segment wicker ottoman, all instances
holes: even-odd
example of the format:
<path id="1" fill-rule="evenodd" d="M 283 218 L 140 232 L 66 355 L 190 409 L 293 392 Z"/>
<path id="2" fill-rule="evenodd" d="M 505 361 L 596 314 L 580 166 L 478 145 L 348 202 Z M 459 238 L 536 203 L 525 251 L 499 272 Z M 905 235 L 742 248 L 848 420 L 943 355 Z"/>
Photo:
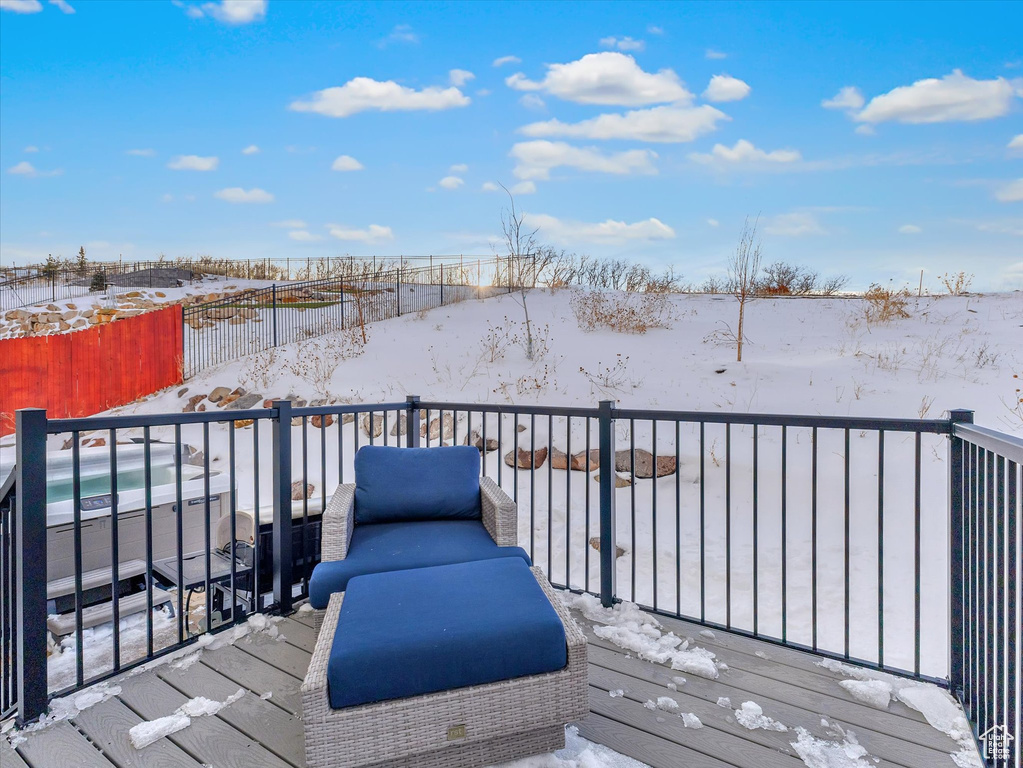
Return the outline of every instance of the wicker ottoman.
<path id="1" fill-rule="evenodd" d="M 328 685 L 328 667 L 344 597 L 342 592 L 331 597 L 302 688 L 307 766 L 313 768 L 476 768 L 564 748 L 564 724 L 582 718 L 588 712 L 586 639 L 555 595 L 539 567 L 530 570 L 563 625 L 567 648 L 567 666 L 556 671 L 336 709 L 331 707 Z"/>

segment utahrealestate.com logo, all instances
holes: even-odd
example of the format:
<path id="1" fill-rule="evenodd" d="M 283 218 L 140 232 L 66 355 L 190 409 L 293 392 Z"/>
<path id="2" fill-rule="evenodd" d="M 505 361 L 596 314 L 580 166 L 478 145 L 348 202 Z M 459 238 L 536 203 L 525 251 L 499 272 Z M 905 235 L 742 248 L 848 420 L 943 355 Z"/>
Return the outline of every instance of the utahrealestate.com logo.
<path id="1" fill-rule="evenodd" d="M 984 756 L 988 761 L 999 762 L 1003 761 L 1008 763 L 1012 750 L 1011 744 L 1014 738 L 1004 725 L 998 725 L 990 728 L 980 737 L 984 744 Z"/>

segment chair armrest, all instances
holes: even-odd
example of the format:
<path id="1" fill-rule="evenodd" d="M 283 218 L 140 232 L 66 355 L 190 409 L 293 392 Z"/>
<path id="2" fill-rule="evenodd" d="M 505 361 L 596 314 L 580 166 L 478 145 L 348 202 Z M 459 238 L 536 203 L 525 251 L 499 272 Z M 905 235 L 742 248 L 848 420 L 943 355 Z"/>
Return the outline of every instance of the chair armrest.
<path id="1" fill-rule="evenodd" d="M 322 516 L 321 525 L 321 561 L 333 561 L 346 559 L 354 527 L 354 510 L 355 484 L 341 484 L 336 489 Z"/>
<path id="2" fill-rule="evenodd" d="M 518 546 L 517 518 L 517 507 L 515 503 L 497 484 L 493 479 L 484 476 L 480 481 L 482 522 L 498 546 Z"/>

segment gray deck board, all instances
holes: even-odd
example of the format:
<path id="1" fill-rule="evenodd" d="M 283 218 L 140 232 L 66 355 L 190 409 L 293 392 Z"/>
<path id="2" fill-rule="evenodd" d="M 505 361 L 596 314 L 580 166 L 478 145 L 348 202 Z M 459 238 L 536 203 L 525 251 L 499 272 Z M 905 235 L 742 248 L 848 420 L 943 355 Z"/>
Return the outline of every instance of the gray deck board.
<path id="1" fill-rule="evenodd" d="M 113 768 L 113 764 L 83 735 L 69 723 L 64 721 L 38 731 L 24 734 L 27 740 L 18 746 L 17 750 L 25 761 L 33 768 L 66 768 L 71 765 L 77 768 Z"/>
<path id="2" fill-rule="evenodd" d="M 118 768 L 201 768 L 201 765 L 169 740 L 162 739 L 141 750 L 137 750 L 129 741 L 128 731 L 143 720 L 117 698 L 110 698 L 79 713 L 72 721 Z"/>
<path id="3" fill-rule="evenodd" d="M 22 758 L 14 749 L 5 738 L 0 737 L 0 765 L 4 768 L 29 768 Z"/>
<path id="4" fill-rule="evenodd" d="M 817 656 L 717 630 L 709 637 L 697 625 L 659 617 L 664 627 L 714 652 L 730 668 L 713 680 L 673 670 L 668 666 L 645 661 L 595 636 L 591 624 L 576 613 L 589 641 L 589 715 L 576 725 L 584 737 L 657 768 L 802 768 L 793 746 L 798 725 L 818 737 L 835 740 L 835 731 L 821 724 L 821 717 L 855 735 L 877 768 L 954 768 L 950 756 L 959 746 L 900 703 L 882 711 L 851 698 L 838 683 L 842 677 L 816 665 Z M 255 632 L 225 647 L 206 649 L 188 669 L 166 665 L 120 680 L 121 693 L 65 722 L 35 734 L 18 748 L 24 763 L 0 741 L 0 757 L 13 768 L 121 768 L 213 765 L 219 768 L 304 768 L 304 747 L 300 688 L 315 640 L 312 612 L 304 611 L 278 622 L 279 639 Z M 222 701 L 241 687 L 248 693 L 215 716 L 195 718 L 189 727 L 138 752 L 128 743 L 127 732 L 134 723 L 167 715 L 194 695 Z M 747 729 L 737 722 L 733 711 L 745 701 L 756 701 L 767 715 L 788 726 L 788 732 Z M 700 718 L 704 728 L 687 729 L 678 714 L 645 708 L 644 703 L 665 695 L 679 703 L 679 712 L 692 712 Z M 674 690 L 667 687 L 677 676 L 687 679 Z M 731 709 L 718 706 L 719 697 L 730 697 Z M 608 692 L 620 688 L 626 695 L 611 697 Z"/>

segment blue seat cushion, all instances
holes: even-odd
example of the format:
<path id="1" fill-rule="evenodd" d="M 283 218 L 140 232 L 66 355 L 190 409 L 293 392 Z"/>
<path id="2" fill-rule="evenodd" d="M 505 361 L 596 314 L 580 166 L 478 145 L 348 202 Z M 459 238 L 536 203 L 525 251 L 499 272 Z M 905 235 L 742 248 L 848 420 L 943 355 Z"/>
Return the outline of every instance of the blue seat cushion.
<path id="1" fill-rule="evenodd" d="M 360 575 L 489 559 L 513 557 L 531 563 L 528 555 L 521 547 L 498 547 L 481 521 L 453 520 L 378 524 L 355 526 L 346 559 L 319 563 L 315 566 L 309 582 L 310 603 L 317 609 L 325 609 L 332 593 L 345 591 L 349 579 Z"/>
<path id="2" fill-rule="evenodd" d="M 363 524 L 445 519 L 477 519 L 481 518 L 480 501 L 480 451 L 471 446 L 416 448 L 403 448 L 384 446 L 364 446 L 357 452 L 354 462 L 356 484 L 355 497 L 355 523 Z"/>
<path id="3" fill-rule="evenodd" d="M 355 577 L 348 583 L 330 655 L 327 674 L 330 705 L 336 709 L 386 700 L 403 698 L 559 670 L 567 665 L 566 639 L 562 622 L 524 561 L 517 558 L 501 559 Z"/>

